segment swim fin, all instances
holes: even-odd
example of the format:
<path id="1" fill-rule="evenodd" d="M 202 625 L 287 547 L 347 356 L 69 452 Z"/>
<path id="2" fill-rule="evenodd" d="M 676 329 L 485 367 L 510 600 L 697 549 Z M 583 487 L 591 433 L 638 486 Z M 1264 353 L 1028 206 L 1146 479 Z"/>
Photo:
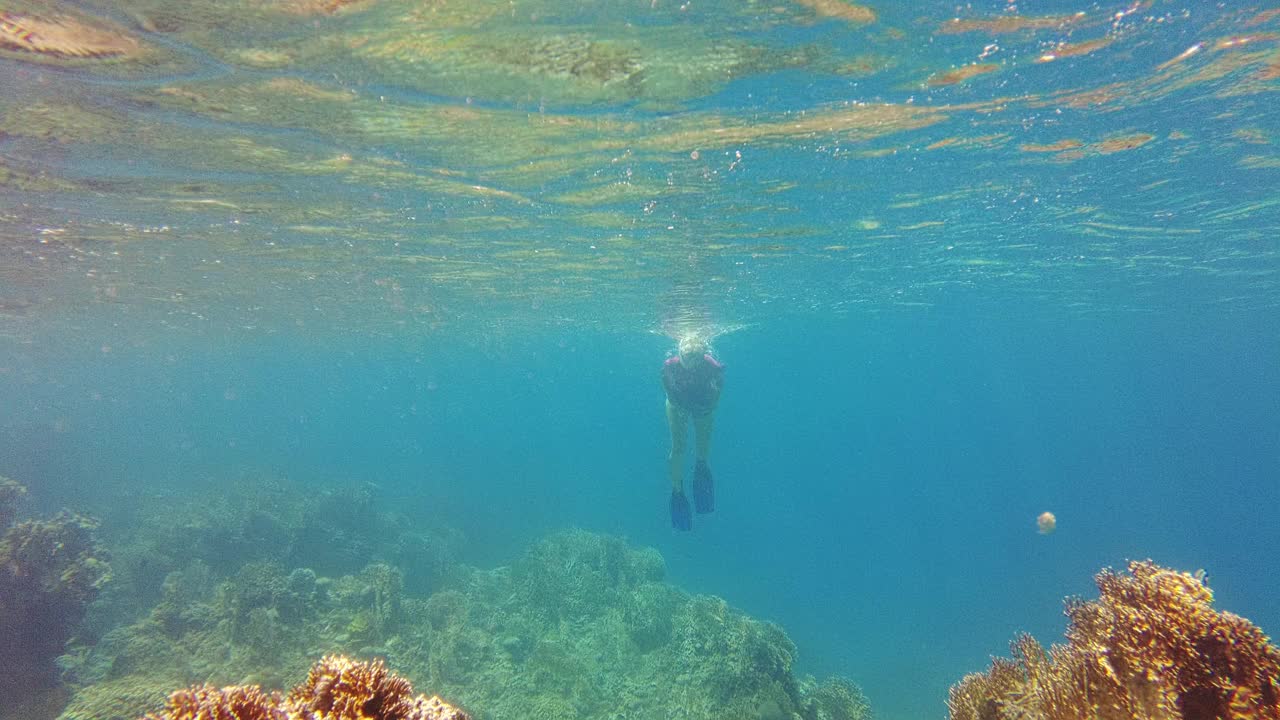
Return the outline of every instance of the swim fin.
<path id="1" fill-rule="evenodd" d="M 689 503 L 684 493 L 678 490 L 673 490 L 671 496 L 670 503 L 670 507 L 672 527 L 677 530 L 684 531 L 688 531 L 692 530 L 692 518 Z"/>
<path id="2" fill-rule="evenodd" d="M 707 463 L 700 460 L 695 465 L 693 479 L 693 486 L 694 502 L 697 513 L 702 514 L 714 512 L 714 486 L 711 471 Z"/>

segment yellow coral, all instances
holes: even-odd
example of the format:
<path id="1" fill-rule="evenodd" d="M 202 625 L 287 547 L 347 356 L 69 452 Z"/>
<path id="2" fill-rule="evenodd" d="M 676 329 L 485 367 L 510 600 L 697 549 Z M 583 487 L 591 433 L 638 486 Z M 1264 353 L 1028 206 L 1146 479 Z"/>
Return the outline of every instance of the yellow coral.
<path id="1" fill-rule="evenodd" d="M 988 673 L 969 675 L 951 688 L 949 703 L 952 720 L 1005 720 L 1032 717 L 1044 720 L 1076 720 L 1080 718 L 1174 720 L 1233 719 L 1280 720 L 1280 652 L 1261 630 L 1244 618 L 1212 609 L 1212 593 L 1199 577 L 1159 567 L 1149 561 L 1134 561 L 1126 574 L 1105 570 L 1095 577 L 1101 596 L 1097 601 L 1069 600 L 1065 608 L 1069 622 L 1066 644 L 1045 651 L 1033 638 L 1024 634 L 1012 643 L 1014 660 L 997 659 Z"/>
<path id="2" fill-rule="evenodd" d="M 312 667 L 305 682 L 290 693 L 288 701 L 292 716 L 309 720 L 361 720 L 367 717 L 395 719 L 410 717 L 413 699 L 412 687 L 408 681 L 388 671 L 382 661 L 358 662 L 342 656 L 332 655 L 324 658 Z"/>
<path id="3" fill-rule="evenodd" d="M 248 686 L 232 686 L 219 689 L 208 686 L 198 686 L 175 692 L 169 697 L 164 714 L 146 716 L 143 720 L 286 720 L 286 715 L 279 705 L 279 698 L 262 692 L 260 688 Z"/>
<path id="4" fill-rule="evenodd" d="M 276 693 L 268 694 L 254 686 L 233 686 L 219 689 L 207 686 L 195 687 L 172 693 L 163 713 L 145 716 L 144 720 L 470 720 L 466 714 L 435 697 L 415 696 L 410 682 L 388 670 L 381 661 L 361 662 L 333 654 L 322 659 L 312 667 L 305 682 L 294 688 L 285 699 Z"/>

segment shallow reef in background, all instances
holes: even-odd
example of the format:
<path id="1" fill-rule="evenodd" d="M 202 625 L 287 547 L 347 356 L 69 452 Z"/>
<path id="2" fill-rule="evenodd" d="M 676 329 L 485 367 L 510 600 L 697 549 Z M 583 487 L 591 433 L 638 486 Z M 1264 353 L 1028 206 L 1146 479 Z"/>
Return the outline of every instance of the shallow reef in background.
<path id="1" fill-rule="evenodd" d="M 233 489 L 207 488 L 187 496 L 136 497 L 115 515 L 106 512 L 99 532 L 112 552 L 114 572 L 57 664 L 70 695 L 60 720 L 131 720 L 162 709 L 173 690 L 200 684 L 260 686 L 268 691 L 299 684 L 319 657 L 337 653 L 365 660 L 377 658 L 415 684 L 445 698 L 479 720 L 534 717 L 557 719 L 729 718 L 771 720 L 862 720 L 871 714 L 858 686 L 837 677 L 822 682 L 793 673 L 796 648 L 779 627 L 747 617 L 720 598 L 687 594 L 665 581 L 665 560 L 653 549 L 631 547 L 622 539 L 571 529 L 545 537 L 509 566 L 477 570 L 459 562 L 465 542 L 456 530 L 380 510 L 373 485 L 323 490 L 256 478 Z"/>

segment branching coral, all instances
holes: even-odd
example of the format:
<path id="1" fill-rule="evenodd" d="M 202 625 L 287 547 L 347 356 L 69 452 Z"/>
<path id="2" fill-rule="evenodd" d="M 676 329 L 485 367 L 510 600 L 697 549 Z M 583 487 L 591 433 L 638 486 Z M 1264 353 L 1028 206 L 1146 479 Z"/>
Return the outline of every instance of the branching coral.
<path id="1" fill-rule="evenodd" d="M 952 720 L 1010 720 L 1029 717 L 1057 720 L 1096 718 L 1103 720 L 1188 720 L 1219 719 L 1280 720 L 1280 652 L 1260 629 L 1242 617 L 1212 609 L 1212 593 L 1199 577 L 1159 567 L 1148 560 L 1129 564 L 1129 575 L 1106 570 L 1095 576 L 1101 595 L 1097 601 L 1068 600 L 1065 612 L 1068 617 L 1067 644 L 1046 651 L 1026 634 L 1013 641 L 1014 660 L 996 659 L 989 673 L 969 675 L 951 689 L 949 703 Z"/>
<path id="2" fill-rule="evenodd" d="M 54 675 L 53 660 L 63 652 L 65 644 L 82 618 L 86 607 L 96 596 L 108 573 L 105 555 L 93 538 L 96 522 L 78 515 L 63 513 L 51 520 L 24 521 L 6 528 L 0 540 L 0 641 L 0 701 L 10 692 L 18 692 L 53 683 Z M 12 502 L 25 491 L 13 481 L 4 481 L 0 486 L 0 519 L 13 520 Z"/>
<path id="3" fill-rule="evenodd" d="M 169 698 L 164 713 L 159 716 L 147 716 L 147 718 L 163 717 L 167 720 L 287 720 L 288 716 L 280 706 L 280 698 L 275 695 L 268 695 L 257 687 L 233 686 L 219 689 L 208 686 L 200 686 L 174 692 Z"/>
<path id="4" fill-rule="evenodd" d="M 309 720 L 357 720 L 366 716 L 394 720 L 411 717 L 414 699 L 410 682 L 388 671 L 380 660 L 369 663 L 357 662 L 341 656 L 327 656 L 312 667 L 305 683 L 294 689 L 287 700 L 295 716 Z"/>
<path id="5" fill-rule="evenodd" d="M 312 667 L 306 681 L 292 690 L 287 697 L 264 693 L 259 687 L 235 686 L 220 689 L 207 686 L 196 687 L 172 693 L 163 713 L 145 716 L 144 720 L 470 720 L 466 714 L 435 697 L 415 696 L 410 682 L 388 670 L 381 661 L 362 662 L 335 655 L 325 657 Z"/>

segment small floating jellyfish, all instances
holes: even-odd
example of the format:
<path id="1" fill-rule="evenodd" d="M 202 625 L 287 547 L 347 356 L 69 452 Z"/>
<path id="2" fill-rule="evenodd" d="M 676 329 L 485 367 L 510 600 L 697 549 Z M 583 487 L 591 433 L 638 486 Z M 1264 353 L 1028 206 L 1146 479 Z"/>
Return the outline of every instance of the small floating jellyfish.
<path id="1" fill-rule="evenodd" d="M 1039 534 L 1046 535 L 1052 533 L 1056 528 L 1056 516 L 1051 512 L 1046 511 L 1040 514 L 1037 518 L 1037 526 Z"/>

